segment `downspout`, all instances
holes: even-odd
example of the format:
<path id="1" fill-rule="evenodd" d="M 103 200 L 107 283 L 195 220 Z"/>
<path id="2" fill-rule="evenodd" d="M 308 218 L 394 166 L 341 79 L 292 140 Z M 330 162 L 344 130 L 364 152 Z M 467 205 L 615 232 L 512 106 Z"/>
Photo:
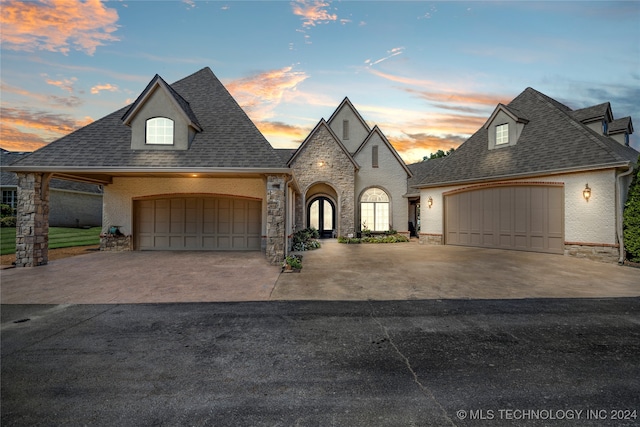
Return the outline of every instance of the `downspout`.
<path id="1" fill-rule="evenodd" d="M 623 217 L 624 207 L 622 201 L 622 179 L 634 172 L 634 168 L 631 164 L 627 170 L 616 175 L 616 181 L 616 228 L 619 245 L 619 257 L 618 264 L 623 264 L 625 251 L 624 247 L 623 226 Z"/>

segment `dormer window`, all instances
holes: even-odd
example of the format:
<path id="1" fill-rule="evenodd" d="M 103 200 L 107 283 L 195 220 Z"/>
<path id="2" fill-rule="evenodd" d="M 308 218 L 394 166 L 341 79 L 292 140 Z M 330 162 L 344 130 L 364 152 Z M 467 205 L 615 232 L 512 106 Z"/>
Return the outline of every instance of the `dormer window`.
<path id="1" fill-rule="evenodd" d="M 509 143 L 509 125 L 507 124 L 502 124 L 497 126 L 496 127 L 496 145 L 506 144 Z"/>
<path id="2" fill-rule="evenodd" d="M 173 120 L 163 117 L 157 117 L 146 120 L 146 144 L 157 145 L 174 145 L 174 124 Z"/>
<path id="3" fill-rule="evenodd" d="M 605 120 L 603 120 L 602 123 L 602 134 L 606 136 L 608 133 L 608 122 Z"/>

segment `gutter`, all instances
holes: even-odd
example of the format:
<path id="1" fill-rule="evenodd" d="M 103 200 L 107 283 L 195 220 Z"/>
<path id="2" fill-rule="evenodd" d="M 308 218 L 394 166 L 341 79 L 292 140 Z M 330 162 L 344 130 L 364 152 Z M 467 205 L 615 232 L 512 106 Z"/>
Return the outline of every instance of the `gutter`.
<path id="1" fill-rule="evenodd" d="M 475 178 L 471 178 L 458 181 L 447 181 L 413 185 L 409 188 L 422 189 L 450 186 L 461 185 L 472 183 L 480 183 L 507 180 L 518 179 L 542 176 L 560 175 L 570 173 L 588 172 L 591 171 L 616 168 L 629 166 L 629 162 L 623 162 L 625 163 L 604 164 L 589 166 L 584 166 L 559 170 L 551 170 L 531 172 L 517 174 L 513 174 Z"/>
<path id="2" fill-rule="evenodd" d="M 238 167 L 232 168 L 223 167 L 207 168 L 174 168 L 168 167 L 164 168 L 150 167 L 152 168 L 128 167 L 74 167 L 56 166 L 52 167 L 44 166 L 23 166 L 16 165 L 14 166 L 2 166 L 3 171 L 18 172 L 40 172 L 63 173 L 97 173 L 101 174 L 120 173 L 219 173 L 276 173 L 291 174 L 292 168 L 242 168 Z"/>
<path id="3" fill-rule="evenodd" d="M 627 170 L 616 175 L 616 229 L 619 246 L 619 255 L 618 264 L 622 265 L 624 262 L 624 258 L 625 250 L 624 246 L 623 223 L 623 217 L 624 207 L 622 201 L 622 193 L 623 189 L 622 184 L 622 178 L 623 178 L 633 173 L 634 169 L 633 165 L 629 164 Z"/>

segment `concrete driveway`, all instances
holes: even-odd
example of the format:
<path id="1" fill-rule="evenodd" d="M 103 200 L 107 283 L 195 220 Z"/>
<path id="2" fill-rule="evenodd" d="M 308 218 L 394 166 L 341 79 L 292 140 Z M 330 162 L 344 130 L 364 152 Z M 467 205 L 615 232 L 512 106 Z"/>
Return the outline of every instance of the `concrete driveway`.
<path id="1" fill-rule="evenodd" d="M 448 246 L 424 246 L 413 242 L 404 244 L 346 245 L 331 240 L 324 241 L 321 249 L 304 253 L 302 273 L 280 273 L 280 268 L 268 265 L 261 252 L 100 252 L 54 261 L 47 266 L 4 270 L 0 273 L 2 282 L 1 299 L 2 304 L 87 304 L 297 300 L 379 300 L 448 299 L 576 298 L 640 296 L 640 270 L 586 260 L 545 254 Z"/>

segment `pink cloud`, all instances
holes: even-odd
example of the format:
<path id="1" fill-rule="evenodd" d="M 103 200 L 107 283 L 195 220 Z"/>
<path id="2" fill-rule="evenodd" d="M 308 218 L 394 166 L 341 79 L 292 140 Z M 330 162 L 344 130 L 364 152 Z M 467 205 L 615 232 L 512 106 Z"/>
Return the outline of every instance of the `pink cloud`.
<path id="1" fill-rule="evenodd" d="M 338 20 L 337 15 L 329 13 L 326 9 L 330 4 L 319 0 L 310 1 L 304 0 L 298 0 L 292 2 L 293 14 L 303 17 L 303 27 L 308 27 L 315 26 L 318 24 L 322 24 Z"/>
<path id="2" fill-rule="evenodd" d="M 98 0 L 88 0 L 83 2 L 75 0 L 50 0 L 28 1 L 9 0 L 3 1 L 0 22 L 4 47 L 11 50 L 28 51 L 45 50 L 55 52 L 60 52 L 66 55 L 73 49 L 93 55 L 97 47 L 119 39 L 112 34 L 117 30 L 118 15 L 116 10 L 108 8 Z"/>
<path id="3" fill-rule="evenodd" d="M 119 89 L 116 85 L 112 85 L 108 83 L 106 84 L 99 84 L 95 86 L 93 86 L 90 90 L 91 94 L 98 94 L 102 91 L 116 92 L 120 90 Z"/>

